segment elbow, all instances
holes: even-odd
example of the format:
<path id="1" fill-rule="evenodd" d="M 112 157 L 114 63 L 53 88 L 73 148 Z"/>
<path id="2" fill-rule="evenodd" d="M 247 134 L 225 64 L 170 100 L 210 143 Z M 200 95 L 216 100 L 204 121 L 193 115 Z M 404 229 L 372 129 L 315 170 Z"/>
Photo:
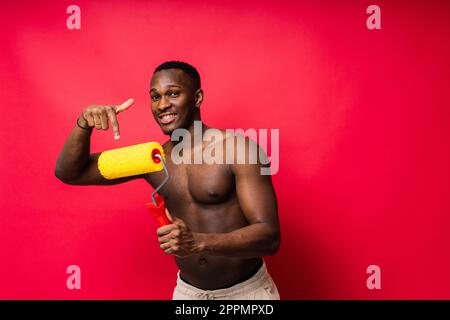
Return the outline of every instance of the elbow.
<path id="1" fill-rule="evenodd" d="M 64 177 L 65 176 L 60 173 L 62 172 L 59 172 L 56 168 L 54 174 L 57 179 L 66 184 L 68 184 L 68 180 Z"/>
<path id="2" fill-rule="evenodd" d="M 278 252 L 280 245 L 280 235 L 278 231 L 271 236 L 269 240 L 268 251 L 267 255 L 272 256 L 273 256 Z"/>
<path id="3" fill-rule="evenodd" d="M 62 170 L 57 169 L 59 168 L 57 166 L 54 171 L 54 173 L 55 177 L 61 181 L 65 180 L 64 179 L 64 176 L 61 171 Z"/>
<path id="4" fill-rule="evenodd" d="M 65 184 L 73 184 L 71 179 L 65 175 L 64 174 L 58 167 L 56 167 L 54 173 L 55 177 L 59 180 Z"/>

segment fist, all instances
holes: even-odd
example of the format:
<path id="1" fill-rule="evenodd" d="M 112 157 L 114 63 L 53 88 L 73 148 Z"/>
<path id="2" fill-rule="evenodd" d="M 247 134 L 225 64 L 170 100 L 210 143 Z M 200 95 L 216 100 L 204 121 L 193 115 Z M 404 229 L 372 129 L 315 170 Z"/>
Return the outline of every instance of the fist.
<path id="1" fill-rule="evenodd" d="M 134 104 L 134 99 L 130 99 L 120 105 L 94 105 L 90 106 L 83 110 L 81 115 L 78 120 L 79 125 L 86 127 L 90 127 L 99 130 L 108 130 L 109 126 L 109 123 L 111 123 L 113 130 L 115 139 L 119 139 L 120 135 L 119 124 L 117 118 L 117 114 L 126 110 Z"/>
<path id="2" fill-rule="evenodd" d="M 195 236 L 181 219 L 171 217 L 167 209 L 166 208 L 166 213 L 173 224 L 163 226 L 157 229 L 158 240 L 160 244 L 160 247 L 165 253 L 170 254 L 177 256 L 187 256 L 193 254 L 198 253 L 200 249 L 200 244 L 196 236 Z"/>

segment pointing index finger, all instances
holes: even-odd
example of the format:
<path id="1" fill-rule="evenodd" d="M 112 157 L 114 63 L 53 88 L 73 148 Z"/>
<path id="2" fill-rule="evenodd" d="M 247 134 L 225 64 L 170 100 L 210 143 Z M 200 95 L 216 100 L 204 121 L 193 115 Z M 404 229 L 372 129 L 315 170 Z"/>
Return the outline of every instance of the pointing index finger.
<path id="1" fill-rule="evenodd" d="M 116 114 L 112 109 L 108 109 L 107 112 L 108 117 L 111 122 L 112 128 L 113 126 L 114 137 L 116 140 L 120 139 L 120 135 L 119 124 L 117 120 Z"/>

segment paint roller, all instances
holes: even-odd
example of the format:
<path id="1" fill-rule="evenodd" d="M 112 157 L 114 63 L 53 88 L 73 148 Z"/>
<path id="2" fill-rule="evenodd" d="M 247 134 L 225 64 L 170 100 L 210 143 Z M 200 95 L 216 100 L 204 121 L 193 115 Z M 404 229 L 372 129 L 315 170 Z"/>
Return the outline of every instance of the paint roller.
<path id="1" fill-rule="evenodd" d="M 161 226 L 166 225 L 171 223 L 168 218 L 165 212 L 165 203 L 163 197 L 159 196 L 158 192 L 169 179 L 169 175 L 165 161 L 165 156 L 162 146 L 156 142 L 148 142 L 131 146 L 105 151 L 101 153 L 98 159 L 98 168 L 101 175 L 107 179 L 114 179 L 155 172 L 164 170 L 165 174 L 165 178 L 154 190 L 151 197 L 153 201 L 145 204 L 151 213 L 156 219 Z"/>

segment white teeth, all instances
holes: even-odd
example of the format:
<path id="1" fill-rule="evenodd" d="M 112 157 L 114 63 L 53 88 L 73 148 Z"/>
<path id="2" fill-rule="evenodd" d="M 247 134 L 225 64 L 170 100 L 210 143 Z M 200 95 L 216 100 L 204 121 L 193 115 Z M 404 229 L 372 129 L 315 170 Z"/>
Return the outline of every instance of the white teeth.
<path id="1" fill-rule="evenodd" d="M 175 114 L 167 114 L 169 115 L 165 115 L 160 118 L 162 119 L 168 119 L 176 117 L 175 116 Z"/>

